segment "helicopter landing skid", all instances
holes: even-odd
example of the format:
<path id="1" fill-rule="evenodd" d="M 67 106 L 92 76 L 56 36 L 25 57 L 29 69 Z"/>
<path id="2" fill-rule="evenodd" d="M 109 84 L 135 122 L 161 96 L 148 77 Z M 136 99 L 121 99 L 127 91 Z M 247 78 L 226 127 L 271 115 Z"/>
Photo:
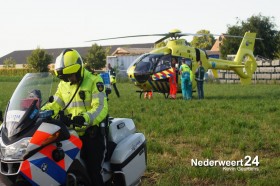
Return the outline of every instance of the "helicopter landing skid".
<path id="1" fill-rule="evenodd" d="M 141 99 L 142 94 L 146 92 L 150 92 L 149 91 L 137 90 L 136 92 L 140 93 L 139 94 L 139 98 Z M 166 100 L 169 96 L 169 93 L 163 92 L 158 92 L 161 93 L 164 95 L 164 96 Z M 152 92 L 156 92 L 158 91 L 154 91 Z"/>

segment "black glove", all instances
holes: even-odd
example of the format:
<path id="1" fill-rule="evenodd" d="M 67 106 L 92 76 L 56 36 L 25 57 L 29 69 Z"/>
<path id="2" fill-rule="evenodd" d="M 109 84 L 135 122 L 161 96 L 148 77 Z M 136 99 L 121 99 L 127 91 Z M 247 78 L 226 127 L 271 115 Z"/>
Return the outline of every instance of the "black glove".
<path id="1" fill-rule="evenodd" d="M 75 116 L 73 119 L 73 123 L 79 126 L 83 126 L 85 121 L 85 120 L 83 116 Z"/>
<path id="2" fill-rule="evenodd" d="M 66 126 L 70 126 L 71 122 L 71 114 L 67 116 L 63 114 L 65 113 L 63 111 L 59 111 L 58 117 L 59 115 L 59 120 L 63 122 Z"/>

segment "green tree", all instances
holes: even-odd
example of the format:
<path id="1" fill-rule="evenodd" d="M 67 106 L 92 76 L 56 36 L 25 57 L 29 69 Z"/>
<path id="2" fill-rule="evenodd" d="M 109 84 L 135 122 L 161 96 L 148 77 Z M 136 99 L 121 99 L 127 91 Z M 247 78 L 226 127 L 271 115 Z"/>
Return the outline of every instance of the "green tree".
<path id="1" fill-rule="evenodd" d="M 48 65 L 52 62 L 53 58 L 53 56 L 49 54 L 47 54 L 45 50 L 38 48 L 37 49 L 32 51 L 31 55 L 27 57 L 27 62 L 28 68 L 30 68 L 34 69 L 38 72 L 47 72 L 48 70 Z"/>
<path id="2" fill-rule="evenodd" d="M 94 69 L 98 70 L 104 67 L 105 67 L 106 63 L 106 55 L 108 54 L 109 50 L 110 49 L 105 49 L 101 46 L 96 45 L 98 44 L 93 44 L 86 55 L 85 59 L 84 59 L 86 66 L 86 68 L 90 69 Z"/>
<path id="3" fill-rule="evenodd" d="M 6 58 L 3 63 L 3 67 L 6 68 L 15 68 L 16 62 L 11 56 L 10 58 Z"/>
<path id="4" fill-rule="evenodd" d="M 191 44 L 192 47 L 194 47 L 206 50 L 210 50 L 215 42 L 215 40 L 214 36 L 210 34 L 210 31 L 206 30 L 201 30 L 196 33 L 197 34 L 203 34 L 200 36 L 194 36 L 193 39 L 190 44 Z"/>
<path id="5" fill-rule="evenodd" d="M 254 54 L 262 56 L 266 58 L 273 59 L 279 57 L 280 47 L 280 32 L 276 29 L 276 25 L 273 21 L 274 17 L 267 17 L 260 15 L 254 15 L 244 21 L 237 19 L 236 25 L 228 25 L 228 29 L 227 34 L 232 35 L 237 35 L 242 36 L 248 31 L 257 33 L 257 37 L 263 40 L 256 40 Z M 224 39 L 220 49 L 223 58 L 228 54 L 236 54 L 240 44 L 241 40 L 234 38 L 228 38 Z"/>

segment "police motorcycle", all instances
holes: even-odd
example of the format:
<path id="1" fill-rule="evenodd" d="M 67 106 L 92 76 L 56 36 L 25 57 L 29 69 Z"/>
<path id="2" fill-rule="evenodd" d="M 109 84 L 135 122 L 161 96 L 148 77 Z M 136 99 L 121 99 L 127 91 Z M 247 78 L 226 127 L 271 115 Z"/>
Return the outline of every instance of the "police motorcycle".
<path id="1" fill-rule="evenodd" d="M 82 142 L 76 132 L 73 128 L 78 125 L 72 123 L 68 124 L 62 122 L 58 119 L 52 118 L 53 112 L 49 110 L 45 111 L 39 110 L 42 106 L 51 101 L 51 96 L 54 89 L 52 86 L 55 79 L 50 73 L 27 73 L 20 82 L 13 94 L 6 108 L 1 127 L 0 138 L 0 180 L 8 185 L 12 184 L 17 185 L 38 185 L 42 186 L 47 185 L 92 185 L 88 174 L 85 167 L 86 162 L 80 157 Z M 106 138 L 107 146 L 106 158 L 103 164 L 103 169 L 102 174 L 104 182 L 108 185 L 137 185 L 141 182 L 141 178 L 146 169 L 147 161 L 146 141 L 145 136 L 141 133 L 137 133 L 133 120 L 128 118 L 108 118 L 108 123 L 101 123 L 101 126 L 105 126 L 103 132 Z M 61 116 L 64 114 L 60 112 Z"/>

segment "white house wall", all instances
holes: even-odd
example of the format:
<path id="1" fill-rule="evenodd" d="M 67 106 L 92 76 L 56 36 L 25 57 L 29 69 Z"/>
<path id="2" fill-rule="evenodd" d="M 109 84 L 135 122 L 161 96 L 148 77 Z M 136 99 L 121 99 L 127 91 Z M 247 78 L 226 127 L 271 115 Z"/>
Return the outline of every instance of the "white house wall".
<path id="1" fill-rule="evenodd" d="M 127 76 L 127 74 L 126 72 L 129 66 L 133 63 L 135 59 L 139 57 L 141 55 L 135 55 L 131 56 L 107 56 L 107 64 L 110 63 L 113 68 L 117 66 L 118 72 L 119 70 L 118 75 L 124 76 Z"/>

